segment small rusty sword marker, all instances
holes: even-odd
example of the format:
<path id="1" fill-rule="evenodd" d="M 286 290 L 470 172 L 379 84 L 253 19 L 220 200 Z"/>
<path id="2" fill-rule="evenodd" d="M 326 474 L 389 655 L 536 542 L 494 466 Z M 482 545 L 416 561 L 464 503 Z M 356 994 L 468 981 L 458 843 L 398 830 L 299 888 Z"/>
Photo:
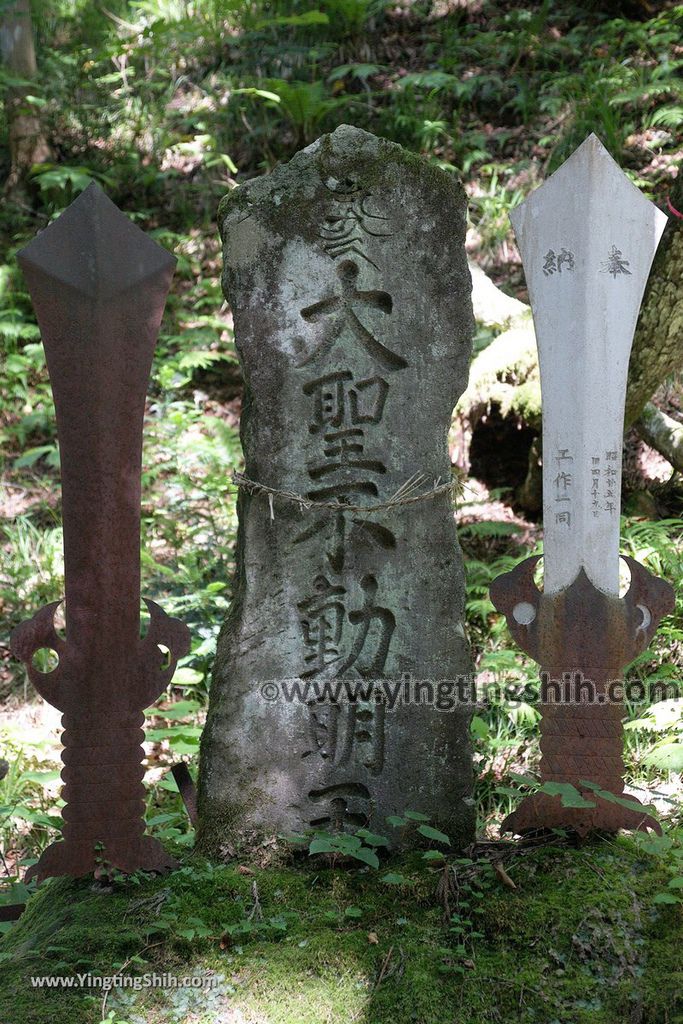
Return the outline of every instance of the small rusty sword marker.
<path id="1" fill-rule="evenodd" d="M 580 784 L 586 779 L 617 798 L 623 795 L 623 706 L 614 688 L 622 680 L 623 670 L 649 644 L 662 617 L 673 609 L 674 597 L 670 584 L 650 574 L 634 559 L 624 558 L 631 572 L 631 585 L 624 598 L 608 595 L 594 587 L 582 569 L 573 584 L 554 595 L 539 591 L 533 579 L 539 556 L 529 558 L 493 582 L 490 593 L 495 607 L 506 616 L 508 626 L 519 647 L 541 665 L 541 675 L 548 699 L 542 706 L 540 782 L 571 783 L 594 807 L 578 808 L 563 807 L 560 798 L 541 792 L 528 796 L 504 822 L 501 829 L 519 834 L 541 828 L 571 827 L 581 835 L 595 829 L 616 831 L 620 828 L 662 830 L 656 820 L 637 808 L 638 800 L 629 796 L 630 808 L 603 798 Z"/>
<path id="2" fill-rule="evenodd" d="M 492 602 L 505 616 L 518 645 L 542 666 L 547 695 L 541 709 L 541 781 L 583 786 L 592 808 L 563 808 L 559 798 L 540 792 L 526 799 L 502 826 L 519 834 L 535 828 L 569 826 L 582 834 L 592 829 L 659 828 L 656 822 L 632 800 L 630 808 L 616 802 L 623 792 L 622 706 L 610 684 L 619 681 L 624 669 L 650 641 L 662 616 L 673 608 L 673 589 L 628 558 L 632 585 L 623 599 L 619 598 L 619 525 L 624 406 L 629 355 L 642 295 L 666 217 L 632 185 L 594 134 L 538 189 L 511 214 L 528 284 L 538 348 L 543 406 L 543 462 L 544 588 L 541 594 L 533 582 L 536 559 L 527 560 L 491 585 Z M 595 794 L 595 786 L 612 796 L 610 800 Z M 556 689 L 569 684 L 569 693 Z"/>
<path id="3" fill-rule="evenodd" d="M 166 869 L 176 864 L 159 843 L 144 833 L 143 710 L 156 700 L 171 680 L 178 659 L 189 651 L 189 629 L 149 600 L 150 626 L 143 639 L 140 635 L 140 517 L 142 433 L 146 391 L 156 339 L 176 260 L 129 221 L 94 183 L 49 227 L 18 253 L 42 334 L 55 404 L 61 461 L 65 570 L 66 629 L 64 638 L 56 631 L 54 617 L 59 601 L 46 606 L 12 633 L 11 650 L 25 664 L 34 687 L 63 714 L 64 839 L 48 847 L 26 876 L 85 875 L 104 862 L 123 871 Z M 60 662 L 52 672 L 38 671 L 32 660 L 41 647 L 55 651 Z"/>

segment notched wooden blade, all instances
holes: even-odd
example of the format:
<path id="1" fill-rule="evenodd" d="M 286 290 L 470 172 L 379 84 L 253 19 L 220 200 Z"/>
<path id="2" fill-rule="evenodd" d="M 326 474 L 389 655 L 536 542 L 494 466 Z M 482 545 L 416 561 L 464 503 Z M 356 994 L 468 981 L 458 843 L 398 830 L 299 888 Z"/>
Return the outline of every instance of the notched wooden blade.
<path id="1" fill-rule="evenodd" d="M 538 189 L 511 214 L 529 288 L 538 348 L 543 408 L 544 589 L 554 593 L 570 585 L 582 567 L 601 592 L 618 593 L 619 516 L 621 485 L 621 458 L 626 381 L 631 346 L 641 300 L 657 245 L 667 219 L 627 178 L 594 134 Z"/>

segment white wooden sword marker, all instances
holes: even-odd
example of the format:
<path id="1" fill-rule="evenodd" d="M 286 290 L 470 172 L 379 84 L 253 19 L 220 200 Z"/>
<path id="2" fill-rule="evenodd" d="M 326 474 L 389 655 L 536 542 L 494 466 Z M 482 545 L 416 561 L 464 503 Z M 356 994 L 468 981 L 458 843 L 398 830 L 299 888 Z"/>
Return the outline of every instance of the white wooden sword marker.
<path id="1" fill-rule="evenodd" d="M 583 792 L 585 807 L 563 807 L 560 797 L 541 792 L 526 800 L 504 825 L 515 831 L 566 824 L 584 833 L 592 828 L 657 827 L 632 800 L 629 808 L 623 804 L 621 710 L 614 685 L 625 667 L 648 642 L 673 599 L 671 588 L 628 559 L 632 585 L 623 600 L 619 600 L 619 539 L 623 424 L 628 364 L 638 314 L 651 264 L 667 219 L 628 179 L 593 133 L 564 164 L 511 215 L 527 279 L 539 354 L 543 421 L 544 593 L 532 583 L 537 558 L 529 559 L 493 583 L 491 595 L 521 647 L 542 664 L 546 701 L 541 726 L 541 782 L 570 783 Z M 590 682 L 580 697 L 567 684 L 581 679 Z"/>

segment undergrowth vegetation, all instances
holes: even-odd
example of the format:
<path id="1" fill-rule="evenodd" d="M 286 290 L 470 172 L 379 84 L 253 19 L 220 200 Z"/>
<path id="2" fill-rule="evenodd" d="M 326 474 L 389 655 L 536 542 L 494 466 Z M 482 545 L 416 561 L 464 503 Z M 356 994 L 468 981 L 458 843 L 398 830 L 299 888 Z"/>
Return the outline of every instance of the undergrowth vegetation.
<path id="1" fill-rule="evenodd" d="M 642 189 L 664 206 L 680 150 L 683 115 L 683 8 L 672 4 L 644 5 L 559 3 L 385 3 L 380 0 L 321 0 L 317 5 L 285 0 L 116 0 L 104 7 L 81 0 L 39 0 L 34 11 L 40 73 L 26 101 L 38 111 L 53 157 L 32 169 L 25 198 L 0 205 L 0 390 L 1 511 L 0 534 L 0 613 L 3 623 L 0 687 L 11 708 L 30 698 L 22 672 L 9 658 L 5 637 L 11 628 L 63 593 L 58 450 L 51 394 L 39 335 L 15 252 L 94 179 L 121 208 L 179 260 L 152 371 L 145 425 L 142 551 L 143 592 L 189 624 L 194 642 L 169 691 L 148 714 L 148 821 L 150 831 L 186 855 L 193 839 L 175 784 L 164 772 L 178 758 L 195 765 L 217 632 L 228 605 L 237 521 L 231 473 L 240 467 L 239 423 L 241 382 L 229 311 L 222 302 L 215 214 L 218 200 L 235 183 L 266 172 L 322 133 L 348 121 L 399 142 L 463 178 L 470 198 L 469 252 L 511 291 L 523 282 L 506 214 L 593 130 Z M 468 577 L 467 622 L 481 683 L 518 685 L 523 699 L 498 695 L 478 708 L 472 722 L 481 831 L 495 827 L 512 806 L 511 773 L 532 773 L 538 763 L 537 667 L 518 653 L 487 595 L 492 580 L 538 546 L 538 529 L 525 530 L 506 517 L 492 523 L 488 505 L 460 531 Z M 670 832 L 648 855 L 661 857 L 661 892 L 678 901 L 680 874 L 680 812 L 675 783 L 683 768 L 683 718 L 675 690 L 683 657 L 683 538 L 680 518 L 658 520 L 629 515 L 622 520 L 622 550 L 677 586 L 677 606 L 629 672 L 643 683 L 643 699 L 627 705 L 626 760 L 629 783 L 658 795 Z M 0 720 L 0 751 L 11 767 L 0 787 L 0 844 L 11 879 L 35 859 L 59 828 L 57 724 L 9 716 Z M 293 964 L 309 935 L 278 910 L 282 900 L 272 892 L 272 915 L 258 929 L 245 926 L 249 886 L 234 872 L 229 880 L 241 909 L 227 943 L 238 960 L 241 941 L 271 942 L 285 934 Z M 324 874 L 330 903 L 319 932 L 355 924 L 351 897 Z M 435 949 L 429 973 L 468 972 L 472 922 L 462 954 Z M 347 994 L 354 999 L 368 952 L 350 945 Z M 219 943 L 218 924 L 196 912 L 193 936 Z M 178 893 L 161 900 L 155 923 L 161 928 L 175 899 L 189 899 L 180 880 Z M 151 936 L 136 925 L 129 945 L 121 939 L 120 960 Z M 366 934 L 381 907 L 359 908 Z M 548 952 L 552 970 L 563 970 L 565 950 Z M 18 83 L 0 69 L 0 95 Z M 413 885 L 397 870 L 394 886 Z M 417 924 L 407 947 L 420 944 Z M 668 693 L 656 693 L 653 684 L 670 684 Z M 490 908 L 484 928 L 496 929 Z M 9 902 L 24 894 L 15 883 Z M 361 835 L 361 849 L 377 849 Z"/>

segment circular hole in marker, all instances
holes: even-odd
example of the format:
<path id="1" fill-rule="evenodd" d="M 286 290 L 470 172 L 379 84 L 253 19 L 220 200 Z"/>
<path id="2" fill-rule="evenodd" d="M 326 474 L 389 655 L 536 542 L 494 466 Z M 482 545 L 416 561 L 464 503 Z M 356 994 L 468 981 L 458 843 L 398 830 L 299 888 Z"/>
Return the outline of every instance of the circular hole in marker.
<path id="1" fill-rule="evenodd" d="M 59 663 L 59 657 L 57 653 L 54 649 L 45 647 L 35 651 L 32 658 L 32 665 L 38 671 L 44 674 L 48 674 L 54 671 L 57 667 Z"/>
<path id="2" fill-rule="evenodd" d="M 157 644 L 158 647 L 161 653 L 163 658 L 161 668 L 162 672 L 163 671 L 169 668 L 171 664 L 171 653 L 169 648 L 161 644 Z"/>
<path id="3" fill-rule="evenodd" d="M 637 607 L 642 616 L 642 620 L 638 626 L 638 630 L 647 630 L 652 620 L 652 616 L 650 610 L 645 605 L 639 604 Z"/>
<path id="4" fill-rule="evenodd" d="M 514 606 L 512 613 L 514 620 L 521 625 L 528 625 L 533 622 L 536 616 L 536 610 L 533 605 L 527 602 L 521 602 Z"/>
<path id="5" fill-rule="evenodd" d="M 631 571 L 626 561 L 622 557 L 619 560 L 619 573 L 618 594 L 620 598 L 623 598 L 629 591 L 631 583 Z"/>

